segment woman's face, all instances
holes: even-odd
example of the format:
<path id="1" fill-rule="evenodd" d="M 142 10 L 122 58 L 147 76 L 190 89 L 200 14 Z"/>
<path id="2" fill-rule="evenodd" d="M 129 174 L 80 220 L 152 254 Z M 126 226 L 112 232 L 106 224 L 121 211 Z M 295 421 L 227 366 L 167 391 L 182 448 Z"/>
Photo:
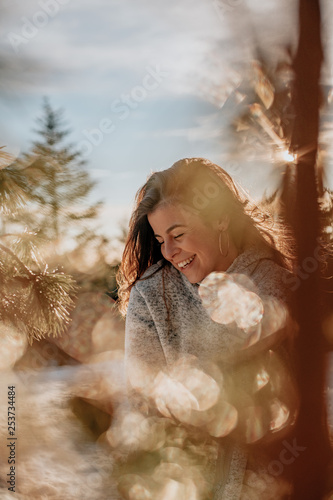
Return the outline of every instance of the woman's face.
<path id="1" fill-rule="evenodd" d="M 184 274 L 191 283 L 196 283 L 201 281 L 210 273 L 214 271 L 225 271 L 231 263 L 229 258 L 223 257 L 219 249 L 219 234 L 222 228 L 226 229 L 226 221 L 222 222 L 217 220 L 211 221 L 209 224 L 203 221 L 200 216 L 193 214 L 185 209 L 179 204 L 164 204 L 157 207 L 153 212 L 148 215 L 148 220 L 154 232 L 155 237 L 161 245 L 161 252 L 164 258 L 170 262 L 175 268 Z"/>

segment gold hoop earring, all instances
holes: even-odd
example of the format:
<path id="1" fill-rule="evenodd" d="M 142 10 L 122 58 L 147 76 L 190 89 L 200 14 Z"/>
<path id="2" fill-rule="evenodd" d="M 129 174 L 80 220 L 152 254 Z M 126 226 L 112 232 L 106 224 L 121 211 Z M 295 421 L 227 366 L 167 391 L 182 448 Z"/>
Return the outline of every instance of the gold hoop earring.
<path id="1" fill-rule="evenodd" d="M 219 250 L 222 256 L 223 257 L 227 257 L 229 253 L 230 241 L 230 239 L 228 231 L 221 231 L 219 235 Z M 222 247 L 222 233 L 226 233 L 227 242 L 226 246 L 227 248 L 225 253 L 223 252 Z"/>

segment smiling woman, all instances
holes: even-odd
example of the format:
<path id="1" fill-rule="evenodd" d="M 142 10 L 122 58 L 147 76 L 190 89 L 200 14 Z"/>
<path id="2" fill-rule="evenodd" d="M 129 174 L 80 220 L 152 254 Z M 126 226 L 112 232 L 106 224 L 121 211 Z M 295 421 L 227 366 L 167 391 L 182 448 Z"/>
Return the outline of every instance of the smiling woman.
<path id="1" fill-rule="evenodd" d="M 191 283 L 198 283 L 210 273 L 214 271 L 225 271 L 231 264 L 237 255 L 237 250 L 233 242 L 228 241 L 228 251 L 224 255 L 220 250 L 219 238 L 223 232 L 227 230 L 228 224 L 226 217 L 221 220 L 217 216 L 207 224 L 199 217 L 182 209 L 182 205 L 178 203 L 169 203 L 167 202 L 158 206 L 152 213 L 148 214 L 148 221 L 154 232 L 156 238 L 160 245 L 163 257 L 168 261 L 177 269 L 184 273 Z"/>
<path id="2" fill-rule="evenodd" d="M 294 381 L 288 368 L 290 348 L 294 327 L 290 312 L 287 285 L 292 265 L 292 255 L 286 229 L 261 211 L 243 192 L 223 169 L 201 157 L 181 160 L 168 169 L 151 175 L 146 183 L 138 192 L 118 278 L 120 283 L 119 304 L 126 317 L 125 352 L 129 386 L 154 404 L 160 413 L 180 425 L 199 428 L 207 436 L 218 441 L 218 460 L 211 460 L 215 476 L 209 498 L 221 500 L 247 498 L 285 498 L 288 487 L 281 477 L 277 479 L 265 460 L 257 450 L 254 458 L 247 445 L 275 440 L 290 431 L 297 415 L 297 399 Z M 214 371 L 213 366 L 217 369 L 209 385 L 219 387 L 219 395 L 209 400 L 209 386 L 201 387 L 200 380 L 207 381 Z M 194 364 L 198 371 L 193 375 Z"/>
<path id="3" fill-rule="evenodd" d="M 227 270 L 235 258 L 247 249 L 266 250 L 274 262 L 283 268 L 290 269 L 292 264 L 291 245 L 285 228 L 276 222 L 273 224 L 272 218 L 257 207 L 222 168 L 202 158 L 193 158 L 178 161 L 169 169 L 152 174 L 146 183 L 137 193 L 136 206 L 131 218 L 129 232 L 118 277 L 120 285 L 120 308 L 124 313 L 127 307 L 130 291 L 137 281 L 141 279 L 148 267 L 160 261 L 160 268 L 170 263 L 179 270 L 185 270 L 179 263 L 195 256 L 192 267 L 197 269 L 193 276 L 186 275 L 191 283 L 197 283 L 211 272 Z"/>

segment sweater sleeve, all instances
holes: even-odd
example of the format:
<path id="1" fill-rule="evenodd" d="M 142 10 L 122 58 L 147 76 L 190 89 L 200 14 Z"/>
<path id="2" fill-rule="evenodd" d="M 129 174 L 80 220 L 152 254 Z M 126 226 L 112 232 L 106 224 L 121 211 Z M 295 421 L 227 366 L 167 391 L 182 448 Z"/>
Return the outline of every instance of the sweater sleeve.
<path id="1" fill-rule="evenodd" d="M 247 358 L 271 348 L 278 344 L 287 337 L 292 336 L 295 331 L 295 324 L 291 317 L 289 304 L 290 300 L 287 289 L 288 272 L 268 259 L 257 263 L 250 276 L 234 273 L 214 273 L 205 280 L 200 287 L 200 295 L 204 307 L 213 321 L 226 328 L 225 336 L 228 347 L 228 354 L 224 359 L 235 360 Z"/>
<path id="2" fill-rule="evenodd" d="M 255 343 L 259 344 L 253 347 L 253 351 L 261 351 L 278 345 L 281 341 L 292 337 L 297 329 L 296 324 L 292 317 L 291 310 L 291 303 L 292 299 L 287 284 L 291 274 L 286 270 L 268 260 L 261 262 L 258 271 L 258 277 L 254 277 L 257 289 L 257 293 L 263 305 L 263 316 L 260 322 L 254 328 Z"/>
<path id="3" fill-rule="evenodd" d="M 126 317 L 125 332 L 125 362 L 126 374 L 128 382 L 132 387 L 140 389 L 141 385 L 146 385 L 159 370 L 167 365 L 156 327 L 144 298 L 140 292 L 135 286 L 131 291 L 129 303 Z"/>

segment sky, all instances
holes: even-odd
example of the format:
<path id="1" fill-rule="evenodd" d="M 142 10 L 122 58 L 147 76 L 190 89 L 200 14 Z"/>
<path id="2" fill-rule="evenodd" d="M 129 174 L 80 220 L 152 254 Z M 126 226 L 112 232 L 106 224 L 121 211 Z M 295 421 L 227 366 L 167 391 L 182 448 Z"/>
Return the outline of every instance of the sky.
<path id="1" fill-rule="evenodd" d="M 272 62 L 280 57 L 287 45 L 295 46 L 297 31 L 296 1 L 289 0 L 183 0 L 72 0 L 0 0 L 0 58 L 7 63 L 0 79 L 0 126 L 1 142 L 16 156 L 27 150 L 36 136 L 33 131 L 36 118 L 40 115 L 43 96 L 47 96 L 54 108 L 62 108 L 71 131 L 70 139 L 83 154 L 91 177 L 97 181 L 91 200 L 104 200 L 100 221 L 104 232 L 111 237 L 119 232 L 119 224 L 129 218 L 136 192 L 151 172 L 167 168 L 180 158 L 198 156 L 205 157 L 222 166 L 255 197 L 273 191 L 281 175 L 281 170 L 268 157 L 254 162 L 246 152 L 233 151 L 234 142 L 230 134 L 230 124 L 237 110 L 228 104 L 228 96 L 238 87 L 243 73 L 254 59 L 254 43 L 261 46 Z M 333 6 L 327 1 L 322 3 L 327 56 L 324 78 L 325 83 L 332 83 L 331 40 Z"/>

